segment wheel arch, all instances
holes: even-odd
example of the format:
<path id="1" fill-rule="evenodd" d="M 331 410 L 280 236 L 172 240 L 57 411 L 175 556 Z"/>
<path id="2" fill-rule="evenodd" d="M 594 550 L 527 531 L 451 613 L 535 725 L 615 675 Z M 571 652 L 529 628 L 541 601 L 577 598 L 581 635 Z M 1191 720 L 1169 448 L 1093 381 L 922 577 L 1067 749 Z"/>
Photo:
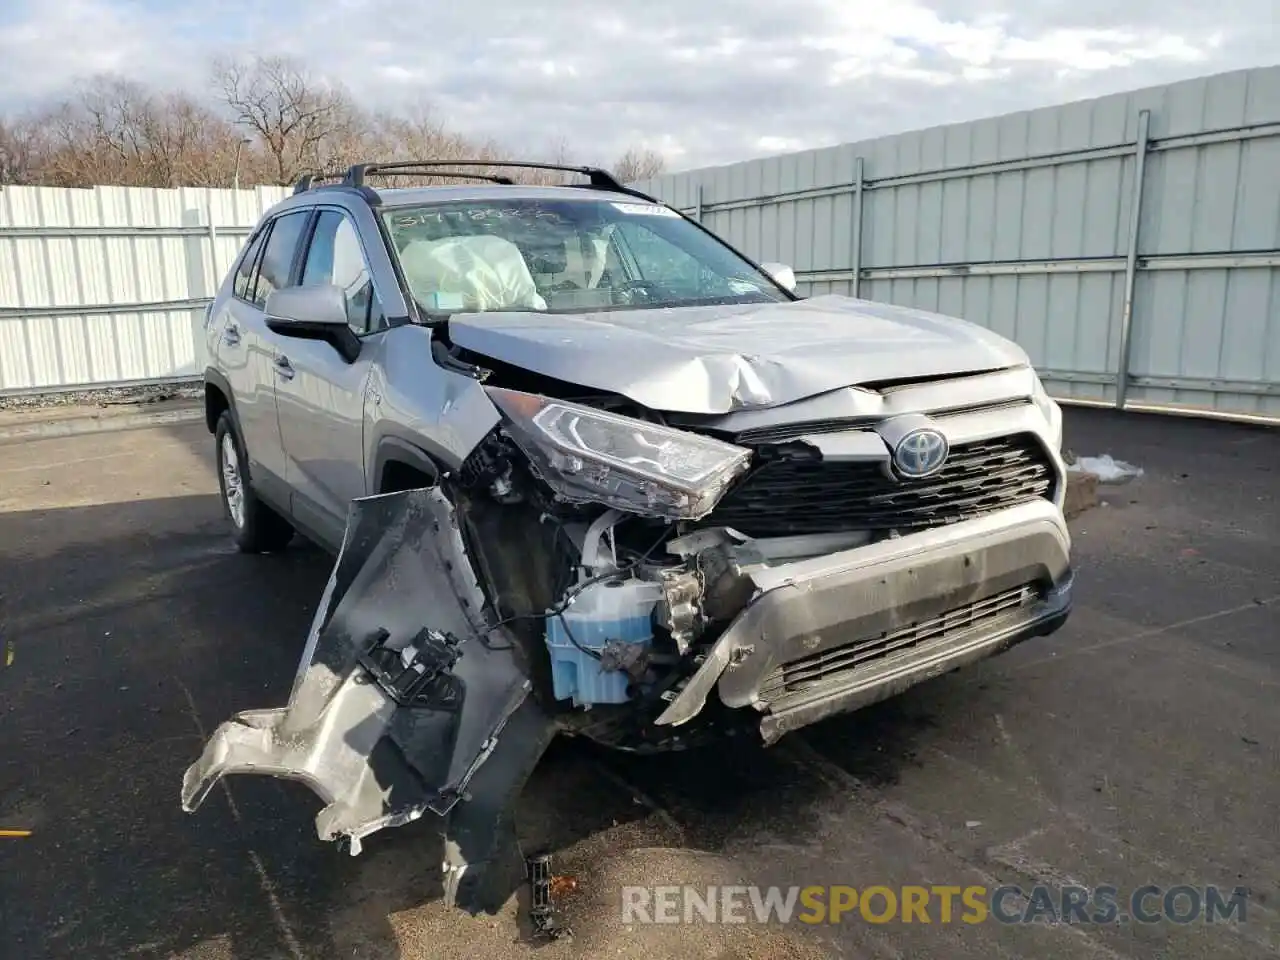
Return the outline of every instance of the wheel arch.
<path id="1" fill-rule="evenodd" d="M 421 448 L 405 440 L 394 437 L 385 437 L 377 444 L 371 476 L 370 490 L 379 494 L 414 488 L 417 484 L 410 482 L 417 474 L 429 480 L 426 486 L 434 486 L 439 480 L 443 472 L 437 461 Z"/>
<path id="2" fill-rule="evenodd" d="M 216 433 L 218 420 L 223 412 L 229 412 L 238 429 L 239 425 L 232 392 L 229 382 L 223 374 L 210 367 L 204 374 L 204 386 L 205 422 L 210 434 Z"/>

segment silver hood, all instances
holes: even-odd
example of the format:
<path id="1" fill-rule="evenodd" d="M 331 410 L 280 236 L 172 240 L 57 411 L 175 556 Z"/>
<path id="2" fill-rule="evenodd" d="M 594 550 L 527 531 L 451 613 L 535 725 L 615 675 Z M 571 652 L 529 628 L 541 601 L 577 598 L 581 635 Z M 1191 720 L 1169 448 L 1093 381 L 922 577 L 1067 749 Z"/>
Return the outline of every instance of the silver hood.
<path id="1" fill-rule="evenodd" d="M 1015 343 L 973 323 L 911 308 L 831 294 L 793 302 L 722 306 L 623 310 L 580 314 L 492 313 L 455 315 L 448 323 L 452 342 L 479 354 L 566 382 L 618 393 L 654 410 L 700 414 L 724 414 L 743 409 L 776 406 L 848 386 L 889 380 L 966 374 L 1027 364 L 1027 355 Z"/>

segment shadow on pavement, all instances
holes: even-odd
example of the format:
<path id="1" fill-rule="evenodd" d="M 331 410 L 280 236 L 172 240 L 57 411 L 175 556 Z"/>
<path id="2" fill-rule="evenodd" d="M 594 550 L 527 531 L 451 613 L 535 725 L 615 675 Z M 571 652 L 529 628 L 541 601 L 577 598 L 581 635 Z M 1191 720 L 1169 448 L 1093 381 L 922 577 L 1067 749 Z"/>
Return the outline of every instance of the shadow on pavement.
<path id="1" fill-rule="evenodd" d="M 164 956 L 224 937 L 224 956 L 262 956 L 262 943 L 283 942 L 282 956 L 291 953 L 278 913 L 287 901 L 292 934 L 316 946 L 329 936 L 326 911 L 347 864 L 308 862 L 312 873 L 294 890 L 294 877 L 270 878 L 273 849 L 308 830 L 305 806 L 284 801 L 285 785 L 259 784 L 235 791 L 238 819 L 220 790 L 196 819 L 183 815 L 177 801 L 182 769 L 198 755 L 204 730 L 248 700 L 269 704 L 287 694 L 293 663 L 329 563 L 316 551 L 283 558 L 245 558 L 232 552 L 220 528 L 217 498 L 205 496 L 0 515 L 0 543 L 8 544 L 6 566 L 20 575 L 5 592 L 5 636 L 14 644 L 14 665 L 0 673 L 0 812 L 34 831 L 32 838 L 7 844 L 0 876 L 3 952 L 12 956 Z"/>
<path id="2" fill-rule="evenodd" d="M 66 486 L 69 499 L 124 499 L 120 503 L 0 512 L 0 640 L 13 643 L 14 663 L 0 671 L 0 825 L 30 828 L 31 838 L 0 842 L 0 957 L 178 957 L 205 960 L 262 960 L 359 956 L 362 960 L 437 955 L 430 936 L 406 946 L 404 928 L 427 926 L 463 938 L 476 927 L 442 915 L 438 823 L 430 818 L 371 837 L 355 859 L 315 837 L 314 817 L 322 803 L 303 786 L 265 778 L 233 777 L 192 816 L 178 805 L 182 774 L 217 724 L 242 709 L 283 705 L 333 558 L 299 538 L 282 556 L 241 556 L 227 538 L 219 499 L 210 493 L 128 500 L 140 490 L 210 490 L 213 443 L 200 423 L 112 440 L 110 449 L 169 450 L 119 474 L 95 474 L 95 461 L 64 468 L 40 503 L 57 503 Z M 568 851 L 585 838 L 609 848 L 629 843 L 618 831 L 653 815 L 633 794 L 651 791 L 690 828 L 683 840 L 702 850 L 720 847 L 729 833 L 785 821 L 789 833 L 805 834 L 806 786 L 782 757 L 751 745 L 642 761 L 559 740 L 544 757 L 522 797 L 517 824 L 525 850 Z M 157 471 L 149 485 L 112 489 L 111 483 L 133 483 L 139 471 Z M 31 447 L 3 449 L 5 462 L 22 464 Z M 82 444 L 59 449 L 67 464 L 86 454 Z M 396 914 L 427 906 L 427 922 L 418 914 L 397 923 Z M 678 832 L 634 841 L 669 844 Z"/>
<path id="3" fill-rule="evenodd" d="M 440 851 L 434 823 L 424 821 L 368 840 L 365 853 L 353 859 L 316 837 L 313 818 L 321 803 L 301 785 L 254 777 L 231 778 L 233 805 L 219 788 L 193 817 L 179 809 L 180 777 L 216 724 L 240 709 L 285 703 L 305 636 L 333 561 L 304 542 L 278 557 L 240 556 L 225 537 L 217 497 L 207 495 L 0 515 L 0 631 L 13 648 L 13 665 L 0 671 L 0 823 L 33 830 L 28 839 L 0 840 L 0 955 L 16 957 L 198 957 L 261 960 L 281 956 L 391 958 L 402 955 L 388 916 L 439 898 Z M 568 802 L 554 829 L 532 828 L 557 845 L 644 811 Z M 571 778 L 580 758 L 570 746 L 548 754 L 531 792 Z"/>
<path id="4" fill-rule="evenodd" d="M 320 802 L 301 786 L 252 776 L 229 781 L 234 808 L 219 788 L 194 817 L 181 813 L 180 777 L 216 724 L 240 709 L 283 704 L 332 559 L 302 543 L 279 557 L 242 557 L 226 539 L 218 498 L 205 494 L 0 514 L 0 643 L 12 643 L 13 664 L 0 670 L 0 825 L 31 828 L 29 839 L 0 840 L 0 956 L 37 960 L 44 957 L 177 957 L 206 960 L 435 956 L 431 931 L 472 930 L 435 914 L 426 939 L 407 950 L 395 915 L 439 901 L 439 842 L 430 819 L 370 838 L 361 857 L 351 858 L 316 838 L 313 819 Z M 1146 469 L 1142 482 L 1104 491 L 1108 505 L 1086 514 L 1076 533 L 1085 607 L 1064 632 L 958 679 L 940 680 L 870 709 L 805 731 L 804 739 L 877 793 L 913 776 L 916 748 L 970 749 L 979 765 L 995 766 L 1006 746 L 982 727 L 994 709 L 1033 725 L 1044 708 L 1065 717 L 1075 708 L 1073 681 L 1105 705 L 1164 666 L 1169 688 L 1186 697 L 1207 685 L 1176 662 L 1065 657 L 1037 689 L 1061 702 L 1027 705 L 1024 679 L 1050 669 L 1037 664 L 1094 638 L 1086 628 L 1167 626 L 1258 597 L 1257 627 L 1191 637 L 1178 648 L 1186 658 L 1228 645 L 1240 665 L 1269 671 L 1274 663 L 1274 607 L 1261 605 L 1280 565 L 1280 512 L 1275 507 L 1280 450 L 1275 431 L 1097 411 L 1067 411 L 1067 445 L 1080 454 L 1110 453 Z M 812 775 L 796 769 L 783 750 L 763 751 L 754 744 L 643 760 L 558 742 L 544 758 L 522 800 L 521 833 L 530 847 L 565 850 L 586 837 L 613 841 L 612 827 L 651 816 L 644 796 L 675 821 L 685 846 L 713 850 L 758 832 L 805 842 L 815 836 Z M 1096 802 L 1084 773 L 1118 779 L 1147 761 L 1143 791 L 1166 791 L 1161 755 L 1125 752 L 1123 737 L 1111 756 L 1075 761 L 1059 790 L 1081 810 Z M 210 437 L 199 424 L 165 431 L 207 467 L 185 466 L 187 480 L 212 469 Z M 1266 809 L 1239 815 L 1244 826 L 1256 824 Z M 1040 772 L 1056 778 L 1067 757 Z M 1255 692 L 1257 715 L 1267 717 L 1261 690 Z M 1057 728 L 1046 721 L 1035 729 L 1048 738 Z M 938 768 L 936 749 L 924 766 Z"/>

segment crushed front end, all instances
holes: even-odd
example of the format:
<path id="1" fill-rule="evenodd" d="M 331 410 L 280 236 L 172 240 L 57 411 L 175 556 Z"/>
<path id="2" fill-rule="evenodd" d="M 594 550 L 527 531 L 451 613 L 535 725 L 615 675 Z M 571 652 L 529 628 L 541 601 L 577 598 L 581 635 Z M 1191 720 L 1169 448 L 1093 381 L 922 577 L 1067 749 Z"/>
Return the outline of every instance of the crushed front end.
<path id="1" fill-rule="evenodd" d="M 1067 477 L 1061 455 L 1061 413 L 1028 367 L 875 389 L 854 388 L 784 408 L 705 418 L 669 416 L 630 408 L 628 417 L 513 391 L 491 391 L 507 418 L 488 463 L 490 484 L 535 495 L 540 517 L 568 547 L 558 566 L 567 579 L 550 587 L 544 641 L 550 661 L 550 683 L 540 689 L 564 728 L 628 750 L 676 749 L 746 724 L 771 743 L 790 730 L 885 699 L 925 680 L 1001 652 L 1026 639 L 1055 632 L 1069 617 L 1073 577 L 1063 505 Z M 715 482 L 680 499 L 670 490 L 670 473 L 683 471 L 692 488 L 702 457 Z"/>
<path id="2" fill-rule="evenodd" d="M 511 809 L 525 780 L 555 733 L 577 734 L 630 752 L 680 749 L 746 727 L 772 742 L 788 731 L 896 694 L 915 684 L 1059 628 L 1071 608 L 1070 542 L 1061 509 L 1065 490 L 1060 415 L 1029 368 L 881 390 L 854 388 L 786 407 L 710 417 L 668 416 L 607 397 L 557 398 L 550 391 L 484 386 L 502 421 L 437 487 L 357 501 L 287 707 L 246 713 L 221 726 L 184 781 L 183 805 L 192 811 L 225 773 L 263 773 L 303 781 L 327 803 L 316 821 L 321 838 L 349 840 L 353 854 L 369 832 L 432 813 L 446 818 L 446 893 L 462 902 L 463 879 L 504 858 L 514 863 Z"/>

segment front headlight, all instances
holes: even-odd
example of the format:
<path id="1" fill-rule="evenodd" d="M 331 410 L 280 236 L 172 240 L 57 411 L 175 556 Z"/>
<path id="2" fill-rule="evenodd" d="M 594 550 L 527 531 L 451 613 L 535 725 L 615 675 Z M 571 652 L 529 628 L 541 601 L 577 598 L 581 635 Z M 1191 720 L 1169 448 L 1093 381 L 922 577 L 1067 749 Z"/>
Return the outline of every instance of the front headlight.
<path id="1" fill-rule="evenodd" d="M 1062 413 L 1059 404 L 1049 396 L 1037 375 L 1032 395 L 1033 401 L 1044 416 L 1049 425 L 1050 438 L 1055 450 L 1061 450 L 1063 436 L 1062 431 Z"/>
<path id="2" fill-rule="evenodd" d="M 597 502 L 631 512 L 673 519 L 697 519 L 709 513 L 733 479 L 745 471 L 751 456 L 750 450 L 706 437 L 538 395 L 491 387 L 485 392 L 506 417 L 508 434 L 529 458 L 539 475 L 558 494 L 570 500 Z"/>

